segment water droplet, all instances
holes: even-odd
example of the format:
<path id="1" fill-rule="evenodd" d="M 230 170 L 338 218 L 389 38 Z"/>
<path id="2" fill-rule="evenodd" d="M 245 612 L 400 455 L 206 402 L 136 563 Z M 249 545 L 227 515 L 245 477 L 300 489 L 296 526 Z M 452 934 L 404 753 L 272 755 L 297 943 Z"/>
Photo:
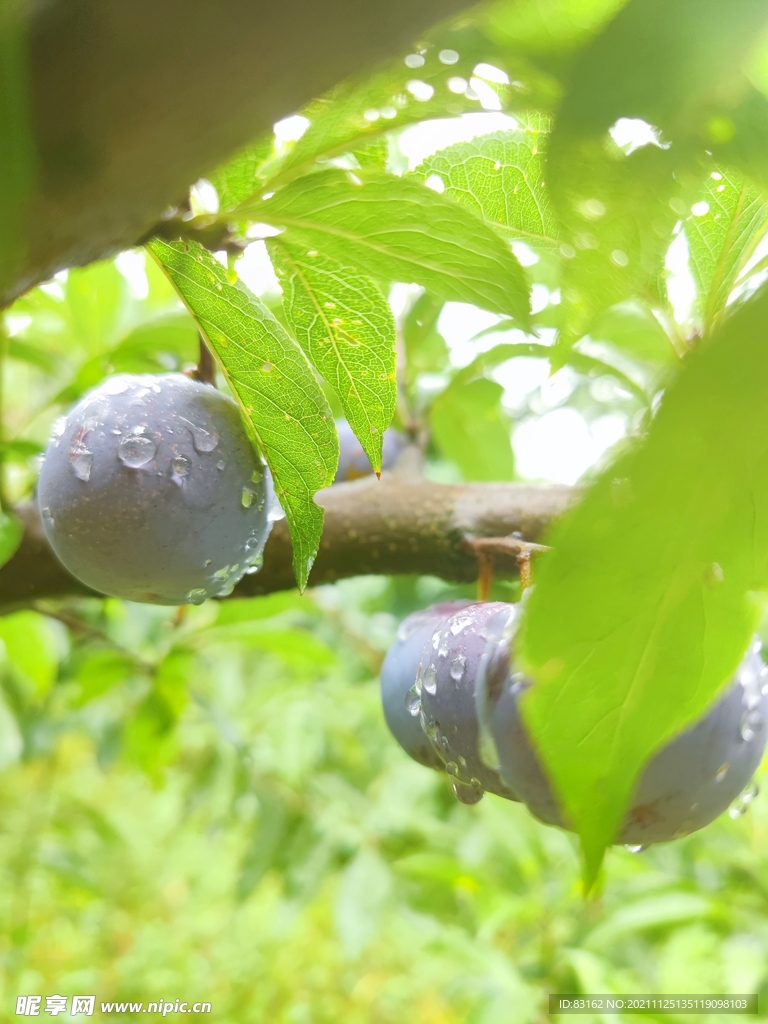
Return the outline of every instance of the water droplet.
<path id="1" fill-rule="evenodd" d="M 51 440 L 56 442 L 57 444 L 63 435 L 66 428 L 67 422 L 66 417 L 62 416 L 55 421 L 52 427 L 52 435 Z"/>
<path id="2" fill-rule="evenodd" d="M 204 567 L 207 567 L 211 565 L 212 564 L 212 560 L 210 559 L 206 559 L 204 563 Z"/>
<path id="3" fill-rule="evenodd" d="M 437 683 L 437 670 L 435 666 L 430 663 L 423 675 L 423 688 L 428 694 L 433 695 L 436 693 Z"/>
<path id="4" fill-rule="evenodd" d="M 188 475 L 192 466 L 191 460 L 187 456 L 181 455 L 177 455 L 171 460 L 172 474 L 172 479 L 178 485 L 182 487 L 185 481 L 184 478 Z"/>
<path id="5" fill-rule="evenodd" d="M 93 460 L 93 455 L 83 444 L 72 447 L 70 451 L 70 460 L 73 470 L 78 478 L 85 482 L 89 481 Z"/>
<path id="6" fill-rule="evenodd" d="M 123 393 L 127 390 L 129 385 L 125 377 L 117 377 L 106 381 L 102 384 L 101 391 L 107 395 L 118 395 Z"/>
<path id="7" fill-rule="evenodd" d="M 262 481 L 264 476 L 264 472 L 262 468 L 254 469 L 251 475 L 251 482 L 258 483 Z"/>
<path id="8" fill-rule="evenodd" d="M 451 778 L 451 785 L 454 795 L 459 802 L 468 805 L 472 805 L 477 803 L 484 797 L 484 791 L 482 785 L 478 779 L 472 778 L 469 783 L 465 783 L 456 778 Z"/>
<path id="9" fill-rule="evenodd" d="M 449 647 L 447 642 L 444 640 L 440 644 L 438 648 L 438 656 L 442 659 L 447 658 L 449 651 Z"/>
<path id="10" fill-rule="evenodd" d="M 457 683 L 461 681 L 464 675 L 466 667 L 466 657 L 463 655 L 458 655 L 451 661 L 450 668 L 450 676 Z"/>
<path id="11" fill-rule="evenodd" d="M 213 577 L 218 581 L 225 581 L 229 579 L 230 573 L 230 567 L 227 565 L 214 572 Z"/>
<path id="12" fill-rule="evenodd" d="M 740 795 L 735 803 L 729 810 L 729 816 L 734 820 L 744 815 L 747 811 L 751 803 L 755 800 L 759 793 L 759 787 L 753 780 Z"/>
<path id="13" fill-rule="evenodd" d="M 751 742 L 763 727 L 763 718 L 759 711 L 750 711 L 743 716 L 741 727 L 741 737 L 746 742 Z"/>
<path id="14" fill-rule="evenodd" d="M 646 850 L 647 846 L 643 844 L 625 844 L 625 849 L 629 852 L 633 854 L 637 854 L 642 852 Z"/>
<path id="15" fill-rule="evenodd" d="M 117 455 L 121 462 L 128 467 L 136 469 L 147 465 L 155 456 L 158 447 L 153 439 L 139 432 L 143 428 L 139 428 L 121 439 L 117 446 Z"/>
<path id="16" fill-rule="evenodd" d="M 253 504 L 256 497 L 255 493 L 247 487 L 243 487 L 241 495 L 241 503 L 244 508 L 249 508 Z"/>
<path id="17" fill-rule="evenodd" d="M 721 765 L 717 772 L 715 776 L 715 782 L 718 783 L 723 781 L 727 774 L 730 766 L 728 762 Z"/>
<path id="18" fill-rule="evenodd" d="M 216 467 L 218 470 L 224 470 L 226 466 L 226 462 L 223 459 L 218 461 L 217 460 Z"/>
<path id="19" fill-rule="evenodd" d="M 52 511 L 49 507 L 45 507 L 42 511 L 42 515 L 45 521 L 52 527 L 54 526 L 54 519 Z"/>
<path id="20" fill-rule="evenodd" d="M 196 606 L 201 604 L 207 599 L 207 591 L 203 588 L 197 588 L 190 591 L 187 596 L 188 602 Z"/>
<path id="21" fill-rule="evenodd" d="M 415 717 L 421 712 L 421 688 L 416 682 L 409 690 L 405 697 L 405 705 L 409 713 Z"/>
<path id="22" fill-rule="evenodd" d="M 180 416 L 181 420 L 189 430 L 192 436 L 195 449 L 200 453 L 207 453 L 212 451 L 218 446 L 218 434 L 214 431 L 209 431 L 200 426 Z"/>
<path id="23" fill-rule="evenodd" d="M 449 627 L 450 631 L 454 636 L 457 635 L 465 629 L 472 623 L 473 619 L 471 615 L 459 615 L 454 618 Z"/>

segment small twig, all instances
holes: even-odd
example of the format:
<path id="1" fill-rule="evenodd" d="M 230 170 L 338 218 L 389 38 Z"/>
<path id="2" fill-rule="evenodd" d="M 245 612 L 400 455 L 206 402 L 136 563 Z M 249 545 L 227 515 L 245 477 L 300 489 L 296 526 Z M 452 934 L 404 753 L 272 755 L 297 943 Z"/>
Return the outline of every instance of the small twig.
<path id="1" fill-rule="evenodd" d="M 479 569 L 477 587 L 477 598 L 478 602 L 485 602 L 489 600 L 493 578 L 493 556 L 480 552 L 478 555 Z"/>
<path id="2" fill-rule="evenodd" d="M 192 379 L 215 386 L 216 376 L 216 363 L 203 337 L 202 333 L 199 333 L 199 355 L 198 364 L 196 368 L 188 373 Z"/>
<path id="3" fill-rule="evenodd" d="M 174 216 L 159 222 L 136 244 L 145 244 L 155 237 L 159 237 L 168 241 L 189 240 L 198 242 L 211 252 L 224 251 L 229 254 L 240 255 L 248 244 L 248 240 L 242 240 L 237 237 L 231 224 L 221 222 L 210 216 L 203 215 L 190 219 Z"/>

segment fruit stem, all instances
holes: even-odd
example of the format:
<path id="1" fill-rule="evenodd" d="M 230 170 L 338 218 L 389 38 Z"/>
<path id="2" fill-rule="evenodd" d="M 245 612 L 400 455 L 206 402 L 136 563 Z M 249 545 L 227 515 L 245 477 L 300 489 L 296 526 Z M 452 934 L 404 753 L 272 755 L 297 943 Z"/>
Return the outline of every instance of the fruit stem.
<path id="1" fill-rule="evenodd" d="M 199 356 L 197 368 L 190 375 L 193 379 L 215 386 L 216 378 L 216 363 L 204 339 L 202 333 L 199 333 Z"/>

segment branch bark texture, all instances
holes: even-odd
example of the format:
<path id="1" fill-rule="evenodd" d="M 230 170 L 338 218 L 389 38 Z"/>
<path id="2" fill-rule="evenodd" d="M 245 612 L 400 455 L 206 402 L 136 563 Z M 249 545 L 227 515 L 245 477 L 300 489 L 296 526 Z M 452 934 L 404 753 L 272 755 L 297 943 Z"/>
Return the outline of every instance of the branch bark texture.
<path id="1" fill-rule="evenodd" d="M 327 489 L 318 493 L 317 500 L 325 509 L 325 527 L 321 547 L 310 577 L 310 585 L 317 585 L 352 576 L 370 574 L 432 574 L 447 580 L 468 582 L 477 578 L 478 560 L 467 539 L 518 534 L 527 542 L 540 539 L 549 523 L 567 507 L 574 494 L 571 488 L 559 486 L 530 486 L 515 484 L 473 484 L 447 485 L 402 478 L 394 473 L 384 474 L 380 482 L 371 477 Z M 17 553 L 0 571 L 0 607 L 10 608 L 41 599 L 93 593 L 66 572 L 47 545 L 35 506 L 29 505 L 18 511 L 25 523 L 24 539 Z M 252 596 L 293 588 L 292 551 L 286 523 L 276 522 L 266 547 L 263 570 L 242 580 L 232 596 Z M 518 571 L 514 553 L 498 553 L 495 564 L 498 574 L 515 575 Z"/>
<path id="2" fill-rule="evenodd" d="M 23 219 L 24 251 L 0 283 L 0 307 L 60 269 L 102 258 L 135 244 L 159 220 L 165 208 L 182 200 L 189 185 L 276 122 L 345 78 L 408 46 L 421 31 L 469 4 L 468 0 L 273 0 L 27 0 L 19 3 L 27 39 L 29 110 L 35 181 Z"/>

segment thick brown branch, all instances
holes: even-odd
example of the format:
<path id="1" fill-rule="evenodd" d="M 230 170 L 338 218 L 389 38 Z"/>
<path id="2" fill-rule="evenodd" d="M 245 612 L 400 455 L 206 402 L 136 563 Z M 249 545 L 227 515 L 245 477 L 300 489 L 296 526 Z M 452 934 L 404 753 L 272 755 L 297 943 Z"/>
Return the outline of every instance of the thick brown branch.
<path id="1" fill-rule="evenodd" d="M 542 487 L 513 484 L 479 484 L 447 485 L 403 478 L 394 473 L 384 475 L 380 483 L 372 477 L 320 491 L 316 500 L 325 507 L 325 528 L 320 551 L 310 578 L 311 586 L 363 574 L 430 574 L 454 581 L 472 581 L 478 577 L 478 561 L 466 538 L 503 537 L 516 533 L 529 543 L 537 540 L 553 518 L 563 511 L 574 494 L 570 487 Z M 26 526 L 23 543 L 14 557 L 0 571 L 0 606 L 18 606 L 38 599 L 90 593 L 63 569 L 47 546 L 35 508 L 28 506 L 20 511 Z M 263 594 L 293 588 L 292 553 L 287 527 L 283 520 L 275 524 L 265 551 L 264 568 L 257 574 L 246 577 L 236 589 L 235 596 Z M 494 554 L 494 570 L 501 575 L 517 573 L 516 555 L 520 545 L 498 547 Z"/>
<path id="2" fill-rule="evenodd" d="M 26 0 L 18 9 L 26 12 L 34 183 L 23 217 L 23 251 L 0 283 L 0 306 L 63 267 L 87 263 L 135 244 L 159 220 L 166 208 L 183 200 L 189 185 L 273 124 L 345 78 L 402 49 L 431 24 L 468 5 L 469 0 L 278 0 L 54 0 Z"/>

